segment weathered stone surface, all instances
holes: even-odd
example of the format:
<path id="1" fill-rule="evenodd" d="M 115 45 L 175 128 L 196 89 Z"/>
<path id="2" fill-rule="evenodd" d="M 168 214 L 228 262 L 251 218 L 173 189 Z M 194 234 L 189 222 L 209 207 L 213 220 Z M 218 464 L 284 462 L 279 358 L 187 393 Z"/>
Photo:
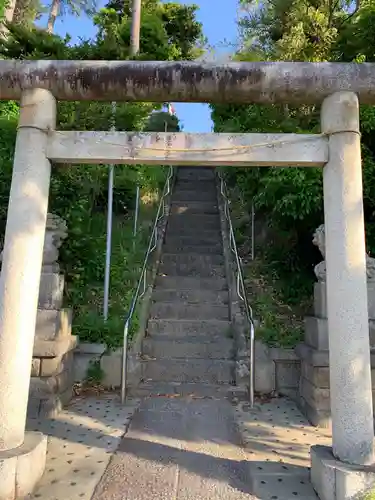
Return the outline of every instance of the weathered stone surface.
<path id="1" fill-rule="evenodd" d="M 40 282 L 38 304 L 38 309 L 61 309 L 63 304 L 64 278 L 63 274 L 56 273 L 52 273 L 42 272 Z"/>
<path id="2" fill-rule="evenodd" d="M 374 488 L 375 482 L 375 474 L 373 468 L 355 466 L 339 461 L 333 456 L 332 449 L 325 446 L 316 445 L 311 447 L 311 481 L 316 492 L 318 493 L 320 500 L 344 500 L 364 498 L 370 489 Z"/>
<path id="3" fill-rule="evenodd" d="M 75 351 L 71 350 L 62 356 L 51 358 L 40 358 L 40 376 L 44 377 L 47 376 L 57 375 L 62 372 L 68 370 L 72 370 L 74 361 L 74 352 Z"/>
<path id="4" fill-rule="evenodd" d="M 326 288 L 326 282 L 319 282 L 314 284 L 314 313 L 316 317 L 323 318 L 327 319 L 327 311 Z M 368 313 L 369 320 L 375 320 L 375 283 L 368 281 L 367 284 Z"/>
<path id="5" fill-rule="evenodd" d="M 306 379 L 315 386 L 323 388 L 329 388 L 329 367 L 315 367 L 306 362 L 301 362 L 301 377 Z"/>
<path id="6" fill-rule="evenodd" d="M 292 396 L 296 394 L 298 390 L 298 382 L 300 378 L 301 368 L 299 361 L 291 362 L 283 361 L 275 362 L 276 370 L 276 390 L 281 394 Z"/>
<path id="7" fill-rule="evenodd" d="M 329 387 L 319 387 L 314 385 L 311 381 L 307 379 L 303 376 L 301 376 L 300 383 L 300 396 L 304 398 L 309 405 L 317 410 L 325 410 L 330 413 L 331 404 L 330 397 L 330 391 Z M 373 408 L 375 408 L 375 391 L 374 387 L 372 391 L 373 395 Z"/>
<path id="8" fill-rule="evenodd" d="M 31 375 L 32 377 L 36 377 L 40 375 L 40 369 L 41 363 L 39 358 L 33 358 L 32 361 L 31 371 Z"/>
<path id="9" fill-rule="evenodd" d="M 306 417 L 313 426 L 324 428 L 330 428 L 332 423 L 331 418 L 331 414 L 330 410 L 324 410 L 318 409 L 314 406 L 312 406 L 300 395 L 297 400 L 297 404 L 301 411 Z"/>
<path id="10" fill-rule="evenodd" d="M 313 407 L 320 410 L 330 410 L 330 393 L 329 389 L 325 388 L 318 387 L 314 385 L 305 378 L 301 376 L 300 385 L 300 395 Z"/>
<path id="11" fill-rule="evenodd" d="M 323 258 L 325 259 L 325 228 L 323 223 L 316 230 L 313 236 L 313 244 L 317 246 L 319 249 Z M 375 259 L 367 255 L 366 256 L 366 267 L 367 281 L 374 283 L 375 281 Z M 326 267 L 325 260 L 314 267 L 315 274 L 319 282 L 326 282 Z"/>
<path id="12" fill-rule="evenodd" d="M 213 384 L 223 384 L 221 383 L 231 384 L 234 379 L 234 371 L 235 365 L 234 361 L 228 360 L 200 359 L 176 359 L 160 358 L 155 360 L 150 360 L 144 363 L 143 370 L 143 377 L 145 380 L 152 379 L 150 380 L 167 381 L 172 380 L 178 382 L 197 382 Z"/>
<path id="13" fill-rule="evenodd" d="M 310 364 L 314 366 L 320 366 L 325 367 L 329 366 L 329 351 L 319 351 L 311 347 L 304 343 L 301 343 L 296 346 L 295 351 L 301 360 L 301 362 L 305 361 Z"/>
<path id="14" fill-rule="evenodd" d="M 33 356 L 41 358 L 49 358 L 60 357 L 67 352 L 75 348 L 77 344 L 77 337 L 73 336 L 67 336 L 55 341 L 49 340 L 40 340 L 37 338 L 35 338 L 34 345 Z"/>
<path id="15" fill-rule="evenodd" d="M 14 500 L 22 498 L 28 498 L 41 478 L 45 468 L 47 448 L 47 437 L 38 432 L 26 432 L 24 440 L 21 446 L 10 450 L 0 451 L 0 500 Z"/>
<path id="16" fill-rule="evenodd" d="M 36 336 L 38 340 L 50 340 L 61 339 L 59 338 L 70 336 L 71 334 L 72 313 L 71 309 L 51 310 L 53 309 L 38 309 L 36 325 Z"/>
<path id="17" fill-rule="evenodd" d="M 153 102 L 177 101 L 192 102 L 279 103 L 300 104 L 321 103 L 324 98 L 335 92 L 346 90 L 358 93 L 361 102 L 371 104 L 375 103 L 375 69 L 371 63 L 361 64 L 344 63 L 278 62 L 235 62 L 225 63 L 197 61 L 59 61 L 1 60 L 0 98 L 4 100 L 19 99 L 23 90 L 38 87 L 51 91 L 58 100 L 148 101 Z"/>
<path id="18" fill-rule="evenodd" d="M 321 318 L 314 316 L 305 317 L 305 343 L 310 346 L 320 351 L 329 351 L 328 340 L 328 324 L 326 318 Z M 375 321 L 371 320 L 370 319 L 369 324 L 370 348 L 375 349 Z M 375 299 L 375 293 L 374 296 Z"/>
<path id="19" fill-rule="evenodd" d="M 30 386 L 29 397 L 34 398 L 44 399 L 48 397 L 53 394 L 57 394 L 59 392 L 64 392 L 68 387 L 71 382 L 72 378 L 72 370 L 66 370 L 55 376 L 47 377 L 31 377 Z"/>
<path id="20" fill-rule="evenodd" d="M 42 271 L 48 269 L 48 270 L 52 267 L 58 271 L 59 269 L 57 262 L 59 255 L 59 249 L 61 246 L 63 241 L 68 235 L 66 223 L 62 218 L 54 214 L 48 213 L 47 218 L 45 235 L 43 253 L 43 264 Z"/>

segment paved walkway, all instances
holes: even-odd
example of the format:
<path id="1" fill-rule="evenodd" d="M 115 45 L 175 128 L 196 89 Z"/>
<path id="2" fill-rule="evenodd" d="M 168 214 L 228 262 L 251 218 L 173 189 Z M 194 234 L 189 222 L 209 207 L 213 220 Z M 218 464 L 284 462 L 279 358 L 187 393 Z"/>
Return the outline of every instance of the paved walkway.
<path id="1" fill-rule="evenodd" d="M 139 407 L 139 401 L 131 401 L 122 408 L 116 395 L 103 395 L 97 398 L 78 398 L 56 418 L 44 421 L 30 420 L 27 427 L 41 430 L 49 436 L 46 471 L 32 500 L 176 500 L 222 499 L 233 500 L 289 500 L 293 499 L 318 500 L 309 481 L 309 449 L 312 444 L 330 444 L 330 432 L 311 427 L 292 401 L 284 398 L 276 399 L 257 405 L 253 411 L 244 403 L 232 404 L 226 399 L 209 399 L 158 397 L 145 398 Z"/>
<path id="2" fill-rule="evenodd" d="M 42 420 L 30 419 L 27 424 L 28 430 L 39 430 L 48 436 L 47 462 L 45 472 L 37 489 L 31 499 L 36 500 L 90 500 L 97 484 L 105 470 L 112 455 L 117 448 L 130 422 L 132 416 L 138 407 L 139 401 L 129 401 L 125 407 L 120 406 L 118 395 L 109 394 L 98 397 L 76 398 L 71 404 L 54 419 L 46 419 Z"/>
<path id="3" fill-rule="evenodd" d="M 93 500 L 189 500 L 197 499 L 214 500 L 241 500 L 255 498 L 251 496 L 248 484 L 248 456 L 241 446 L 240 436 L 236 428 L 233 409 L 227 400 L 178 398 L 150 398 L 144 400 L 117 452 L 106 471 L 96 490 Z"/>

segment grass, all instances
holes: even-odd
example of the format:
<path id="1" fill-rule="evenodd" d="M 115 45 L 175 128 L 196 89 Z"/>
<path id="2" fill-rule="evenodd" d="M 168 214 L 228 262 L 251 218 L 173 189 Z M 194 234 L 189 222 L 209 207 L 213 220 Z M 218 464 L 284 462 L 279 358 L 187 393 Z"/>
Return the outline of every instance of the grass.
<path id="1" fill-rule="evenodd" d="M 273 347 L 293 348 L 303 339 L 304 329 L 304 318 L 311 304 L 313 285 L 313 278 L 302 271 L 288 272 L 287 257 L 291 238 L 279 232 L 277 240 L 272 241 L 266 240 L 262 248 L 256 247 L 256 257 L 253 262 L 250 257 L 251 241 L 251 219 L 238 195 L 234 193 L 232 197 L 231 212 L 238 249 L 242 259 L 245 284 L 249 303 L 253 310 L 254 318 L 259 321 L 259 326 L 255 329 L 256 338 Z"/>
<path id="2" fill-rule="evenodd" d="M 244 267 L 245 277 L 245 283 L 249 301 L 253 309 L 254 316 L 260 321 L 260 325 L 256 330 L 256 337 L 270 346 L 278 346 L 288 348 L 293 347 L 303 340 L 304 324 L 303 319 L 306 311 L 310 304 L 310 297 L 301 297 L 301 302 L 297 305 L 290 303 L 285 295 L 286 289 L 288 285 L 283 280 L 279 278 L 273 265 L 268 262 L 266 256 L 259 256 L 253 261 L 246 262 Z"/>
<path id="3" fill-rule="evenodd" d="M 364 495 L 361 500 L 375 500 L 375 490 L 371 490 L 373 491 L 370 491 L 364 494 Z"/>
<path id="4" fill-rule="evenodd" d="M 88 243 L 89 260 L 85 270 L 68 276 L 66 293 L 67 305 L 73 308 L 73 328 L 74 334 L 79 336 L 80 341 L 104 343 L 110 348 L 119 347 L 122 343 L 124 323 L 142 267 L 157 208 L 155 200 L 143 200 L 139 217 L 139 228 L 135 246 L 133 246 L 133 213 L 129 212 L 127 216 L 113 216 L 109 311 L 107 323 L 103 319 L 104 275 L 106 244 L 106 213 L 95 213 L 86 224 L 86 230 L 90 236 Z M 130 332 L 130 340 L 138 327 L 138 308 L 134 315 Z"/>

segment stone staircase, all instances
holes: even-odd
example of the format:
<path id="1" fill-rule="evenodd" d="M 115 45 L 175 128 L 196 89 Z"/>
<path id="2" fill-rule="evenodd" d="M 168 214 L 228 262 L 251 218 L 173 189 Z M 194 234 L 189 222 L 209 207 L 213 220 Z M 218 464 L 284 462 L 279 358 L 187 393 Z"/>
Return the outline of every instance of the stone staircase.
<path id="1" fill-rule="evenodd" d="M 209 168 L 179 167 L 171 201 L 171 209 L 162 250 L 162 256 L 152 296 L 152 302 L 146 337 L 143 344 L 143 380 L 137 392 L 144 394 L 172 394 L 206 396 L 230 392 L 234 378 L 234 343 L 231 333 L 228 300 L 228 291 L 225 269 L 219 213 L 214 169 Z"/>

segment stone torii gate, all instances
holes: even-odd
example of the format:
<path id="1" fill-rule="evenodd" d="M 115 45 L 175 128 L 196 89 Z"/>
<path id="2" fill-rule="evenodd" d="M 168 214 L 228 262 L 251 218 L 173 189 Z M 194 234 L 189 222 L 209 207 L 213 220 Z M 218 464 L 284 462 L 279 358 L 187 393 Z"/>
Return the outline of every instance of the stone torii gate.
<path id="1" fill-rule="evenodd" d="M 364 225 L 358 99 L 364 103 L 375 104 L 375 64 L 293 63 L 237 63 L 222 65 L 168 62 L 47 61 L 0 61 L 0 99 L 20 99 L 21 106 L 8 211 L 0 288 L 0 500 L 9 500 L 29 493 L 45 469 L 46 437 L 37 433 L 25 433 L 25 425 L 39 286 L 48 201 L 51 161 L 60 163 L 147 164 L 323 167 L 324 204 L 326 235 L 327 288 L 332 422 L 332 449 L 312 448 L 312 482 L 322 500 L 348 499 L 373 484 L 375 480 L 368 466 L 374 463 L 373 446 L 374 439 L 367 302 Z M 205 134 L 101 132 L 56 132 L 56 99 L 67 100 L 226 102 L 249 103 L 322 103 L 320 135 L 280 134 Z"/>

